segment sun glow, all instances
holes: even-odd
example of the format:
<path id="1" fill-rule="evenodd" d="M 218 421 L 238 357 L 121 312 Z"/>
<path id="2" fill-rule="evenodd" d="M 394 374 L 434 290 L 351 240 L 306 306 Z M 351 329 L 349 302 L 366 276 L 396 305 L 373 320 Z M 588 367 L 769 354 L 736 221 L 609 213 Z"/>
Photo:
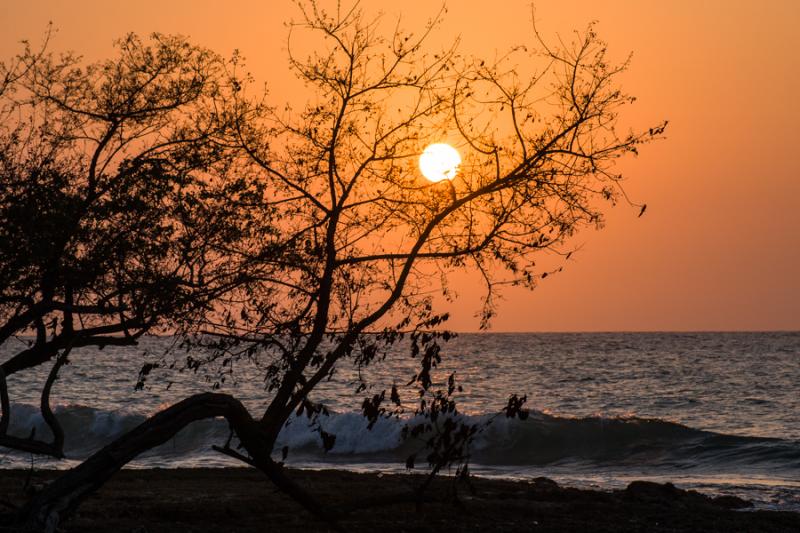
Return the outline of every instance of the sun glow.
<path id="1" fill-rule="evenodd" d="M 448 144 L 442 143 L 435 143 L 426 147 L 420 157 L 419 162 L 420 169 L 425 178 L 433 182 L 438 182 L 447 179 L 452 180 L 456 175 L 461 162 L 461 158 L 457 150 Z"/>

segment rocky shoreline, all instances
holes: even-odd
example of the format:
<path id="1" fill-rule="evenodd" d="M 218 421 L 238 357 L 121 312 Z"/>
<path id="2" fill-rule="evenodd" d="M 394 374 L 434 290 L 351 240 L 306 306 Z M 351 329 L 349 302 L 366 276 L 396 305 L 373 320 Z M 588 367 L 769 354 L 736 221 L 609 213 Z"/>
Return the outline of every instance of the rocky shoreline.
<path id="1" fill-rule="evenodd" d="M 665 484 L 637 481 L 622 490 L 608 492 L 562 487 L 545 477 L 526 482 L 471 478 L 466 484 L 446 477 L 435 480 L 420 503 L 406 497 L 422 479 L 416 475 L 363 474 L 336 470 L 317 471 L 293 470 L 290 475 L 328 507 L 338 511 L 361 504 L 368 507 L 349 512 L 339 523 L 345 531 L 361 532 L 384 531 L 458 531 L 645 532 L 733 531 L 766 532 L 800 531 L 800 513 L 750 510 L 750 503 L 731 496 L 711 497 Z M 169 469 L 123 470 L 82 506 L 76 516 L 63 525 L 62 531 L 91 533 L 122 532 L 150 533 L 283 531 L 292 532 L 326 531 L 330 528 L 276 489 L 257 470 L 232 468 L 228 469 Z M 56 477 L 57 471 L 0 470 L 0 499 L 5 513 L 25 501 L 26 493 Z"/>

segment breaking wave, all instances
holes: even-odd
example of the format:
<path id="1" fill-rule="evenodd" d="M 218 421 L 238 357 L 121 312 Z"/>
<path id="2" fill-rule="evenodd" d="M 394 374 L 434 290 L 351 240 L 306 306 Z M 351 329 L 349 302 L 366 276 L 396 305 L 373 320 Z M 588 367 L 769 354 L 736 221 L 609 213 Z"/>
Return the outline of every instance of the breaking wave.
<path id="1" fill-rule="evenodd" d="M 773 471 L 800 473 L 800 441 L 729 435 L 694 429 L 680 424 L 656 419 L 587 417 L 583 418 L 565 418 L 532 411 L 526 421 L 496 417 L 477 435 L 471 450 L 473 463 L 482 465 L 628 467 L 764 472 Z M 333 449 L 324 453 L 318 433 L 310 429 L 307 418 L 292 418 L 281 433 L 276 448 L 289 447 L 289 459 L 314 460 L 332 463 L 385 462 L 402 461 L 420 447 L 419 443 L 403 440 L 400 434 L 406 421 L 397 419 L 380 419 L 371 430 L 360 413 L 335 413 L 320 419 L 322 429 L 337 436 Z M 103 411 L 80 405 L 56 407 L 55 412 L 65 430 L 65 453 L 69 459 L 82 459 L 145 420 L 142 414 Z M 170 466 L 170 459 L 195 458 L 196 466 L 215 465 L 211 457 L 219 457 L 209 446 L 225 442 L 229 431 L 223 419 L 196 422 L 182 430 L 174 439 L 142 456 L 139 460 L 145 465 Z M 51 435 L 34 405 L 13 405 L 9 434 L 28 436 L 33 430 L 39 439 Z M 473 423 L 487 423 L 490 418 L 488 414 L 466 417 Z M 19 462 L 10 460 L 15 454 L 9 453 L 0 463 Z"/>

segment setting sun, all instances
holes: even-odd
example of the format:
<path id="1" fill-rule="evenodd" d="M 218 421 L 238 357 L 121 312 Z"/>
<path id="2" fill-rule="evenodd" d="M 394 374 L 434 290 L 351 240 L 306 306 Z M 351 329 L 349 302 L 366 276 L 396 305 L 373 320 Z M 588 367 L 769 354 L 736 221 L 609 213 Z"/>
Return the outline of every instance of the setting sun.
<path id="1" fill-rule="evenodd" d="M 436 143 L 428 146 L 423 152 L 420 157 L 419 164 L 422 174 L 429 180 L 433 182 L 438 182 L 447 179 L 451 180 L 456 176 L 461 160 L 460 154 L 456 149 L 449 145 L 444 143 Z"/>

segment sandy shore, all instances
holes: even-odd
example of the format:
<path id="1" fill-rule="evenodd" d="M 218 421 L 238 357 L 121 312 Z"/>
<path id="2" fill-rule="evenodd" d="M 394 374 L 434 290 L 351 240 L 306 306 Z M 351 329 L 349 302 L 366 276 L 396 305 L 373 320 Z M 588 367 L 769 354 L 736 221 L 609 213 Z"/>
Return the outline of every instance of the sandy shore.
<path id="1" fill-rule="evenodd" d="M 436 501 L 428 501 L 419 506 L 412 503 L 399 503 L 354 512 L 340 523 L 345 530 L 362 532 L 385 531 L 581 531 L 637 531 L 646 532 L 709 531 L 800 532 L 799 513 L 737 510 L 744 502 L 731 498 L 711 498 L 665 485 L 636 482 L 623 491 L 603 492 L 563 488 L 542 478 L 531 483 L 478 479 L 472 479 L 471 487 L 459 486 L 457 502 L 451 499 L 453 484 L 451 479 L 439 479 L 428 492 Z M 145 533 L 290 531 L 295 532 L 324 531 L 328 529 L 294 502 L 275 490 L 258 471 L 247 469 L 124 470 L 82 506 L 77 516 L 64 525 L 64 532 L 130 532 Z M 378 496 L 408 492 L 421 479 L 415 476 L 360 474 L 332 471 L 292 471 L 292 476 L 322 501 L 334 507 L 354 503 Z M 23 488 L 28 472 L 0 469 L 0 496 L 6 506 L 24 501 Z M 32 485 L 40 485 L 55 476 L 54 472 L 38 471 L 33 474 Z"/>

